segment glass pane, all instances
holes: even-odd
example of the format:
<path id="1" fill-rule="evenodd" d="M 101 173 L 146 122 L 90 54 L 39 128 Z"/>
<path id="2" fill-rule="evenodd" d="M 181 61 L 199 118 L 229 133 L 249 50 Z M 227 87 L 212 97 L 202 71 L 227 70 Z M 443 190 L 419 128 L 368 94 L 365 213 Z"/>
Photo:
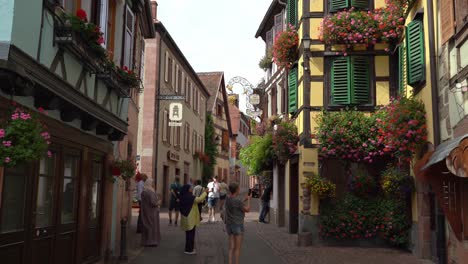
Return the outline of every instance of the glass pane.
<path id="1" fill-rule="evenodd" d="M 26 170 L 25 166 L 18 166 L 14 168 L 6 168 L 5 170 L 3 187 L 2 202 L 0 208 L 2 217 L 0 223 L 0 233 L 5 233 L 23 230 L 25 197 L 26 175 Z"/>
<path id="2" fill-rule="evenodd" d="M 93 161 L 92 175 L 92 179 L 91 194 L 89 206 L 89 213 L 90 227 L 96 227 L 98 224 L 99 210 L 100 210 L 99 206 L 100 198 L 100 182 L 102 170 L 102 166 L 101 162 L 97 161 Z"/>
<path id="3" fill-rule="evenodd" d="M 66 155 L 64 159 L 64 167 L 63 190 L 63 197 L 61 217 L 61 223 L 71 223 L 75 222 L 75 204 L 76 186 L 76 182 L 78 162 L 78 157 Z"/>
<path id="4" fill-rule="evenodd" d="M 40 170 L 39 179 L 37 196 L 36 209 L 36 227 L 43 227 L 50 226 L 52 222 L 54 195 L 54 173 L 55 153 L 53 153 L 51 158 L 45 157 L 40 160 L 40 165 L 39 172 Z"/>

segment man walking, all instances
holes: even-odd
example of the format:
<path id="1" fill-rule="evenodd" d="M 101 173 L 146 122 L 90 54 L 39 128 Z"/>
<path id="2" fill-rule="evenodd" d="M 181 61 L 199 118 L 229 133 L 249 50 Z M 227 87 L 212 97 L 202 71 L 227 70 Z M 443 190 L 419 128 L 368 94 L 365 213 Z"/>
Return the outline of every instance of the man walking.
<path id="1" fill-rule="evenodd" d="M 270 200 L 270 196 L 272 191 L 272 187 L 270 184 L 264 191 L 262 196 L 261 197 L 261 202 L 262 206 L 261 211 L 259 218 L 259 222 L 263 223 L 267 223 L 265 220 L 266 217 L 269 212 Z"/>
<path id="2" fill-rule="evenodd" d="M 178 219 L 179 217 L 180 203 L 179 196 L 181 189 L 180 179 L 179 177 L 175 177 L 175 182 L 170 185 L 170 190 L 171 196 L 169 208 L 169 225 L 172 225 L 172 211 L 175 210 L 175 225 L 177 226 Z"/>
<path id="3" fill-rule="evenodd" d="M 208 197 L 208 201 L 209 215 L 208 222 L 215 222 L 215 211 L 216 205 L 220 195 L 219 193 L 220 187 L 219 189 L 219 184 L 217 181 L 217 176 L 215 176 L 210 183 L 208 183 L 207 187 L 209 191 Z"/>
<path id="4" fill-rule="evenodd" d="M 142 231 L 141 209 L 141 193 L 142 193 L 144 188 L 144 184 L 148 177 L 146 174 L 141 174 L 140 182 L 139 180 L 136 187 L 137 193 L 137 198 L 140 209 L 139 208 L 139 213 L 137 223 L 137 233 L 141 233 Z"/>

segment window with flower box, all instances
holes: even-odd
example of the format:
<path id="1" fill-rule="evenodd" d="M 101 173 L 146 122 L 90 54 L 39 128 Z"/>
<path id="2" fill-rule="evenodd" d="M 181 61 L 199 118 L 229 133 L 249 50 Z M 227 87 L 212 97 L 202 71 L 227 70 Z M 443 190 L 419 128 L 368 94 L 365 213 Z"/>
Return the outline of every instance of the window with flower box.
<path id="1" fill-rule="evenodd" d="M 374 1 L 364 0 L 330 0 L 329 3 L 329 10 L 330 12 L 334 12 L 339 11 L 343 9 L 348 9 L 353 7 L 356 9 L 366 10 L 370 9 L 370 4 Z"/>
<path id="2" fill-rule="evenodd" d="M 339 57 L 333 58 L 331 65 L 330 78 L 331 88 L 330 101 L 331 105 L 368 105 L 372 103 L 370 87 L 371 89 L 370 71 L 372 63 L 369 57 L 348 56 L 350 57 Z"/>
<path id="3" fill-rule="evenodd" d="M 424 28 L 423 23 L 422 16 L 418 16 L 411 22 L 407 25 L 406 30 L 406 51 L 407 83 L 413 87 L 417 88 L 424 84 L 426 76 L 425 70 L 425 59 L 424 36 Z"/>

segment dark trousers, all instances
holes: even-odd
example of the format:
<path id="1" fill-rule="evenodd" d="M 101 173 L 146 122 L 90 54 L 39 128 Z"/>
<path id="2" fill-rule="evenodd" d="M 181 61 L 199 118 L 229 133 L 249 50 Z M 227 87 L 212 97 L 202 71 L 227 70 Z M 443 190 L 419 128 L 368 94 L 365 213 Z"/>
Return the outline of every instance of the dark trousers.
<path id="1" fill-rule="evenodd" d="M 196 230 L 195 226 L 192 230 L 188 231 L 186 231 L 186 238 L 185 251 L 188 252 L 192 252 L 194 250 L 195 236 L 195 228 Z"/>
<path id="2" fill-rule="evenodd" d="M 139 208 L 139 213 L 137 223 L 137 233 L 141 233 L 142 231 L 142 225 L 143 227 L 141 216 L 141 201 L 138 201 L 140 209 Z"/>
<path id="3" fill-rule="evenodd" d="M 262 205 L 261 212 L 259 217 L 259 221 L 262 222 L 266 221 L 265 220 L 265 218 L 269 212 L 269 200 L 268 202 L 262 201 Z"/>
<path id="4" fill-rule="evenodd" d="M 200 219 L 202 219 L 202 215 L 201 217 L 202 213 L 202 210 L 203 204 L 199 203 L 198 205 L 198 209 L 200 214 Z"/>

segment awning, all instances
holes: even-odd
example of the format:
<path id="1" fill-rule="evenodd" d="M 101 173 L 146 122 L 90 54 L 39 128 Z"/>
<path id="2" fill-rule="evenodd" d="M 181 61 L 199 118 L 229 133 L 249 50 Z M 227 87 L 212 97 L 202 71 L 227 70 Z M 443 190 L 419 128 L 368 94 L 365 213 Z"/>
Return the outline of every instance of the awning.
<path id="1" fill-rule="evenodd" d="M 468 134 L 464 135 L 456 138 L 443 143 L 437 147 L 435 151 L 431 156 L 427 163 L 421 168 L 421 172 L 438 163 L 445 159 L 446 161 L 447 169 L 453 174 L 460 177 L 468 177 Z"/>

